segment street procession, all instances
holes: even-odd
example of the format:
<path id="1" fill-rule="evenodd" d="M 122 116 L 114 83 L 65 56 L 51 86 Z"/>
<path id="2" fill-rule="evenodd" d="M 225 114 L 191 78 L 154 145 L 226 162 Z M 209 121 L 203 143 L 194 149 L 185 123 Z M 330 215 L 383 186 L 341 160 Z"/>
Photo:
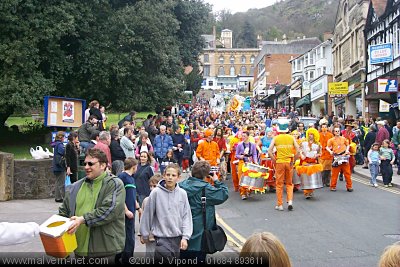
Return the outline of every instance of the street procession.
<path id="1" fill-rule="evenodd" d="M 0 252 L 0 265 L 73 264 L 118 265 L 260 265 L 272 267 L 400 267 L 400 45 L 400 0 L 170 0 L 30 1 L 8 0 L 0 3 Z"/>

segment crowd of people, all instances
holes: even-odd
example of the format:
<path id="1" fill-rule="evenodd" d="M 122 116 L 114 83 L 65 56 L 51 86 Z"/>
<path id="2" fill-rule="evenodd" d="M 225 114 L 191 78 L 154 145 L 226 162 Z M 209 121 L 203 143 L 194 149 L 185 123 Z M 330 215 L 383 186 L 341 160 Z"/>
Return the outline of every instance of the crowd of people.
<path id="1" fill-rule="evenodd" d="M 225 181 L 231 178 L 234 190 L 242 200 L 248 199 L 255 190 L 276 192 L 276 210 L 284 211 L 283 192 L 286 185 L 287 210 L 294 211 L 293 192 L 302 190 L 306 200 L 314 197 L 315 190 L 325 186 L 336 192 L 338 179 L 346 181 L 346 191 L 353 192 L 351 175 L 357 163 L 371 170 L 371 186 L 377 187 L 376 177 L 381 172 L 385 186 L 392 186 L 393 164 L 399 165 L 400 137 L 400 121 L 392 129 L 388 122 L 380 119 L 366 121 L 361 117 L 339 118 L 333 115 L 322 116 L 314 123 L 305 125 L 294 110 L 281 112 L 268 107 L 262 112 L 257 112 L 253 109 L 245 112 L 212 112 L 204 100 L 193 106 L 182 107 L 175 115 L 166 110 L 156 115 L 149 114 L 140 126 L 136 125 L 135 112 L 131 112 L 116 125 L 105 126 L 106 116 L 101 113 L 98 101 L 92 101 L 84 124 L 76 131 L 69 135 L 67 147 L 62 146 L 64 134 L 59 132 L 53 145 L 54 149 L 53 170 L 56 176 L 56 202 L 62 202 L 59 213 L 75 221 L 69 231 L 77 234 L 78 248 L 74 253 L 80 257 L 111 257 L 126 264 L 134 251 L 135 214 L 139 214 L 141 242 L 146 244 L 147 253 L 160 261 L 169 257 L 194 258 L 204 260 L 206 255 L 202 250 L 203 225 L 200 201 L 204 187 L 207 197 L 207 228 L 211 229 L 215 224 L 215 206 L 225 202 L 229 195 Z M 84 154 L 86 178 L 78 180 L 78 158 Z M 274 240 L 273 236 L 263 234 L 249 239 L 250 243 L 270 239 Z M 70 175 L 72 184 L 67 190 L 63 187 L 66 174 Z M 290 266 L 290 260 L 280 256 L 280 266 Z M 256 251 L 249 245 L 243 253 L 252 253 Z M 282 251 L 283 246 L 279 245 L 269 253 Z M 190 173 L 189 178 L 181 181 L 182 173 Z M 65 167 L 60 163 L 65 158 Z M 270 261 L 275 261 L 272 256 L 268 256 Z"/>

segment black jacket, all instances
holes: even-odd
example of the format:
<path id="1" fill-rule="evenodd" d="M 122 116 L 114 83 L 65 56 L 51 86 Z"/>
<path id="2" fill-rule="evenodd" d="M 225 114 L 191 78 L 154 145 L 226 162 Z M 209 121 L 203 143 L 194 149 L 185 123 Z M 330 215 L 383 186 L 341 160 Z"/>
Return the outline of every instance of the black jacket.
<path id="1" fill-rule="evenodd" d="M 65 148 L 65 155 L 66 167 L 70 167 L 72 173 L 76 173 L 78 170 L 78 162 L 79 158 L 78 154 L 78 150 L 75 145 L 71 142 L 68 142 Z"/>
<path id="2" fill-rule="evenodd" d="M 367 154 L 370 149 L 373 144 L 375 143 L 376 135 L 377 133 L 375 131 L 371 131 L 369 132 L 368 132 L 366 136 L 364 141 L 365 151 L 365 155 Z"/>
<path id="3" fill-rule="evenodd" d="M 119 160 L 124 161 L 126 158 L 126 156 L 123 150 L 120 145 L 120 143 L 116 140 L 111 140 L 110 148 L 111 156 L 112 161 Z"/>

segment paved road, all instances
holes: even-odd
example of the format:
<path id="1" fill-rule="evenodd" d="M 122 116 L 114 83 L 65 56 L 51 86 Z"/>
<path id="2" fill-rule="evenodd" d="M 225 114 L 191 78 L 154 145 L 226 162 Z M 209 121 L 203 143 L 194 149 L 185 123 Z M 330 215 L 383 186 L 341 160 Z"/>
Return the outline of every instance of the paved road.
<path id="1" fill-rule="evenodd" d="M 276 202 L 275 194 L 252 195 L 248 200 L 241 200 L 239 194 L 231 191 L 231 196 L 228 201 L 218 208 L 218 214 L 227 225 L 234 230 L 228 233 L 235 239 L 238 246 L 242 245 L 244 240 L 254 232 L 269 231 L 278 236 L 285 246 L 291 259 L 293 266 L 322 266 L 376 266 L 383 249 L 388 245 L 398 241 L 400 236 L 400 215 L 399 211 L 400 197 L 400 191 L 393 189 L 373 188 L 367 185 L 368 181 L 359 177 L 354 176 L 354 192 L 350 193 L 345 190 L 345 182 L 338 182 L 337 192 L 330 192 L 328 188 L 319 189 L 315 193 L 315 198 L 307 201 L 300 192 L 294 194 L 294 211 L 289 212 L 284 204 L 285 211 L 276 211 L 274 207 Z M 227 184 L 231 187 L 231 182 L 228 180 Z"/>
<path id="2" fill-rule="evenodd" d="M 337 192 L 331 192 L 326 188 L 315 191 L 315 199 L 306 201 L 301 193 L 295 193 L 294 206 L 295 210 L 291 212 L 286 210 L 282 212 L 274 210 L 275 202 L 275 194 L 252 195 L 248 200 L 242 201 L 237 193 L 231 190 L 231 195 L 227 202 L 217 208 L 217 212 L 220 217 L 219 223 L 227 230 L 228 239 L 232 241 L 221 256 L 235 256 L 234 250 L 238 251 L 245 241 L 252 233 L 262 231 L 269 231 L 277 235 L 285 245 L 294 266 L 320 267 L 329 266 L 376 266 L 383 249 L 398 240 L 400 235 L 399 189 L 372 188 L 367 185 L 368 181 L 354 176 L 354 193 L 345 192 L 345 182 L 339 182 Z M 14 222 L 36 221 L 40 224 L 57 211 L 59 205 L 51 198 L 41 200 L 16 200 L 5 202 L 0 202 L 0 220 Z M 21 253 L 36 252 L 43 252 L 43 246 L 38 238 L 31 242 L 14 246 L 0 247 L 0 251 L 6 254 L 17 251 Z M 144 252 L 144 247 L 137 242 L 136 252 Z M 231 180 L 225 182 L 231 187 Z"/>

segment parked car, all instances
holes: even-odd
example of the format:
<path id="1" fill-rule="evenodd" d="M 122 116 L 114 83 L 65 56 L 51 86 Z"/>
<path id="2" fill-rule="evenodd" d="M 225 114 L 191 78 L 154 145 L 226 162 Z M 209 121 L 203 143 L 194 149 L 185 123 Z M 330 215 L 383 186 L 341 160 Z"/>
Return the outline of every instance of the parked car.
<path id="1" fill-rule="evenodd" d="M 299 117 L 299 119 L 303 124 L 304 122 L 305 129 L 306 131 L 309 127 L 310 123 L 313 123 L 315 128 L 319 127 L 318 126 L 319 119 L 318 118 L 310 117 Z"/>

